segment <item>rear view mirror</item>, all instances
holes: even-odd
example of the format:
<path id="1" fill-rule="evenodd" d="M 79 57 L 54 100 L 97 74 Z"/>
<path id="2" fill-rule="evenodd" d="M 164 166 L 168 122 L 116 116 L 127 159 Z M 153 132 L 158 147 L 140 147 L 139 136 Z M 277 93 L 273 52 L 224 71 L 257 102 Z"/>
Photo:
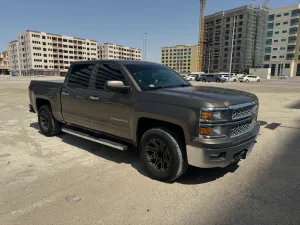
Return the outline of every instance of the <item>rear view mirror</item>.
<path id="1" fill-rule="evenodd" d="M 125 94 L 130 92 L 131 88 L 130 86 L 125 86 L 123 82 L 124 81 L 106 81 L 105 84 L 105 90 L 108 91 L 117 93 L 121 93 Z"/>

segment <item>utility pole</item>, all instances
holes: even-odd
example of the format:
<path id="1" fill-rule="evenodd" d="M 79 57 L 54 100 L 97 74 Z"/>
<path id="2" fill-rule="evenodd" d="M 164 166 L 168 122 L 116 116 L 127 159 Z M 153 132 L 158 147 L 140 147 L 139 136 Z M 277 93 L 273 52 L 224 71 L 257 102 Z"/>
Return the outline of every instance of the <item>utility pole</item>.
<path id="1" fill-rule="evenodd" d="M 19 52 L 19 40 L 16 45 L 17 49 L 17 53 L 18 57 L 16 58 L 18 58 L 18 62 L 19 76 L 21 76 L 21 66 Z"/>
<path id="2" fill-rule="evenodd" d="M 236 15 L 234 15 L 234 19 L 233 24 L 234 22 L 233 27 L 232 35 L 231 50 L 230 58 L 229 73 L 228 82 L 230 82 L 231 73 L 232 69 L 232 65 L 233 51 L 234 40 L 235 30 L 236 24 L 235 26 L 236 19 Z"/>
<path id="3" fill-rule="evenodd" d="M 142 60 L 146 61 L 147 53 L 147 37 L 148 33 L 146 31 L 144 34 L 144 47 L 143 45 L 144 51 L 144 59 Z"/>
<path id="4" fill-rule="evenodd" d="M 209 45 L 209 53 L 208 66 L 208 73 L 210 73 L 210 69 L 211 55 L 211 45 Z"/>

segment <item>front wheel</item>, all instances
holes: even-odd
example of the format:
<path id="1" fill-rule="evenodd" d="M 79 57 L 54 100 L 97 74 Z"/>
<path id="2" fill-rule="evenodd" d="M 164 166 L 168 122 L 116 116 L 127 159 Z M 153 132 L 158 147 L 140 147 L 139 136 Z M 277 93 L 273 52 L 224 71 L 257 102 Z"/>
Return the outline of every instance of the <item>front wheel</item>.
<path id="1" fill-rule="evenodd" d="M 145 132 L 140 142 L 140 154 L 141 162 L 146 171 L 152 178 L 163 181 L 171 181 L 176 179 L 182 175 L 186 171 L 187 167 L 187 161 L 184 152 L 184 146 L 179 139 L 174 137 L 170 132 L 165 129 L 161 128 L 154 128 Z"/>
<path id="2" fill-rule="evenodd" d="M 218 79 L 215 81 L 218 83 L 221 81 Z"/>
<path id="3" fill-rule="evenodd" d="M 246 82 L 250 82 L 249 81 L 247 78 Z"/>
<path id="4" fill-rule="evenodd" d="M 257 80 L 257 82 L 260 82 L 260 80 Z"/>
<path id="5" fill-rule="evenodd" d="M 206 79 L 203 79 L 202 82 L 206 82 Z"/>
<path id="6" fill-rule="evenodd" d="M 39 126 L 41 131 L 44 135 L 49 137 L 55 135 L 60 132 L 60 127 L 59 122 L 55 119 L 51 110 L 51 107 L 48 105 L 44 105 L 40 107 L 38 111 L 38 120 Z"/>

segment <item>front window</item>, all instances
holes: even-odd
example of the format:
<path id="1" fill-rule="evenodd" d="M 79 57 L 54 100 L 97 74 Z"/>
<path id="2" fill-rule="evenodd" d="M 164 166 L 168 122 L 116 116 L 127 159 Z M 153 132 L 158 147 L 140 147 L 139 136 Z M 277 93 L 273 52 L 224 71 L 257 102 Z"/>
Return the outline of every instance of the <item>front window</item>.
<path id="1" fill-rule="evenodd" d="M 191 85 L 178 74 L 169 68 L 165 66 L 157 64 L 125 64 L 125 66 L 130 73 L 141 88 L 141 89 L 146 90 L 157 89 L 162 88 L 179 87 L 189 86 Z"/>

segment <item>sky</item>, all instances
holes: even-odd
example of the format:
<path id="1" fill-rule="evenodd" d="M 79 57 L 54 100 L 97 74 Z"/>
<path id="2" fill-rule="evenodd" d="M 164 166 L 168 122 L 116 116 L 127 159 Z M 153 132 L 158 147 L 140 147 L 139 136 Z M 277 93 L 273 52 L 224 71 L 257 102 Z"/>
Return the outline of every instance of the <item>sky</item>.
<path id="1" fill-rule="evenodd" d="M 6 50 L 8 42 L 17 39 L 18 33 L 27 30 L 34 30 L 79 37 L 97 40 L 100 43 L 108 42 L 132 47 L 143 48 L 143 43 L 144 33 L 147 32 L 147 61 L 160 62 L 160 48 L 164 46 L 169 46 L 179 44 L 196 44 L 198 37 L 199 13 L 199 0 L 99 0 L 12 0 L 1 1 L 0 34 L 0 52 Z M 254 0 L 207 0 L 205 14 L 207 15 L 215 12 L 229 9 L 249 4 L 253 4 Z M 274 8 L 286 6 L 300 2 L 296 0 L 270 0 L 269 7 Z M 256 4 L 263 4 L 265 0 L 256 0 Z"/>

